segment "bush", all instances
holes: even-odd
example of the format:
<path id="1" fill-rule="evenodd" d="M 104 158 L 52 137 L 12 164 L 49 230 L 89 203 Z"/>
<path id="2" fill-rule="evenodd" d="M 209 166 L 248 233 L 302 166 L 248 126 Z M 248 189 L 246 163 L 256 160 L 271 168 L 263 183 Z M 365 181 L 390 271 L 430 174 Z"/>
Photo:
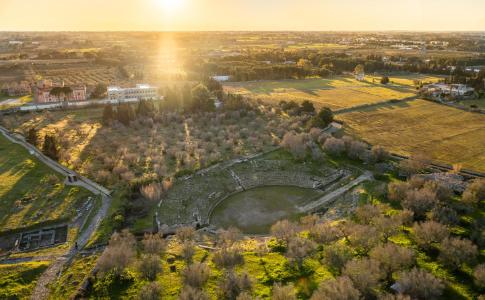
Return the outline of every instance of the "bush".
<path id="1" fill-rule="evenodd" d="M 220 295 L 222 299 L 235 299 L 243 292 L 250 292 L 252 288 L 252 284 L 249 276 L 245 273 L 238 275 L 232 272 L 230 272 L 225 275 L 219 286 Z"/>
<path id="2" fill-rule="evenodd" d="M 334 244 L 324 248 L 324 263 L 334 270 L 334 272 L 339 274 L 346 263 L 352 259 L 353 255 L 352 250 L 348 246 L 338 243 Z"/>
<path id="3" fill-rule="evenodd" d="M 195 243 L 192 241 L 188 240 L 182 243 L 182 256 L 184 259 L 186 263 L 188 263 L 192 262 L 193 255 L 195 254 Z"/>
<path id="4" fill-rule="evenodd" d="M 342 272 L 342 274 L 349 277 L 352 281 L 357 289 L 362 293 L 367 296 L 372 295 L 379 286 L 379 281 L 385 277 L 385 273 L 383 271 L 380 267 L 379 262 L 375 260 L 367 258 L 357 259 L 359 258 L 354 258 L 346 264 Z"/>
<path id="5" fill-rule="evenodd" d="M 285 286 L 279 283 L 275 283 L 273 286 L 272 291 L 272 295 L 271 299 L 274 300 L 295 300 L 297 299 L 295 289 L 293 285 L 294 284 L 290 284 Z"/>
<path id="6" fill-rule="evenodd" d="M 244 257 L 235 249 L 223 248 L 215 253 L 213 257 L 213 262 L 220 268 L 224 268 L 231 269 L 238 265 L 240 265 L 244 263 Z"/>
<path id="7" fill-rule="evenodd" d="M 344 277 L 338 277 L 334 279 L 327 280 L 321 283 L 317 290 L 313 294 L 310 300 L 357 300 L 361 299 L 361 293 L 354 286 L 351 280 L 347 277 L 343 276 Z"/>
<path id="8" fill-rule="evenodd" d="M 142 287 L 140 292 L 139 297 L 140 300 L 157 300 L 161 299 L 162 294 L 162 290 L 161 286 L 157 283 L 156 282 L 152 282 Z"/>
<path id="9" fill-rule="evenodd" d="M 323 146 L 324 150 L 333 155 L 341 155 L 345 150 L 345 144 L 343 140 L 330 137 L 325 142 Z"/>
<path id="10" fill-rule="evenodd" d="M 142 257 L 138 263 L 138 270 L 142 275 L 145 278 L 151 281 L 155 280 L 158 274 L 162 272 L 162 268 L 159 256 L 151 254 L 147 255 L 142 256 Z"/>
<path id="11" fill-rule="evenodd" d="M 440 247 L 440 251 L 439 260 L 444 264 L 454 269 L 458 269 L 462 263 L 473 264 L 475 263 L 478 253 L 477 246 L 473 244 L 470 240 L 457 238 L 446 238 L 441 242 Z"/>
<path id="12" fill-rule="evenodd" d="M 271 235 L 275 237 L 276 239 L 285 241 L 287 243 L 294 236 L 295 236 L 298 230 L 298 226 L 294 223 L 290 222 L 287 220 L 282 220 L 277 222 L 271 226 Z"/>
<path id="13" fill-rule="evenodd" d="M 377 246 L 370 251 L 369 257 L 379 262 L 381 267 L 387 274 L 389 276 L 394 272 L 410 267 L 415 263 L 415 254 L 413 250 L 396 245 L 392 243 L 385 243 L 387 244 Z"/>
<path id="14" fill-rule="evenodd" d="M 146 234 L 145 233 L 144 238 L 142 241 L 144 252 L 148 254 L 159 255 L 159 256 L 163 255 L 164 252 L 166 247 L 166 243 L 164 239 L 158 234 Z"/>
<path id="15" fill-rule="evenodd" d="M 123 272 L 127 266 L 131 263 L 135 255 L 134 247 L 136 243 L 134 236 L 126 230 L 125 230 L 120 233 L 114 233 L 111 238 L 108 245 L 101 256 L 98 261 L 98 265 L 99 273 L 102 275 L 112 271 L 115 275 L 119 277 Z"/>
<path id="16" fill-rule="evenodd" d="M 421 299 L 425 300 L 430 299 L 439 299 L 443 293 L 444 285 L 441 281 L 436 278 L 431 274 L 425 271 L 420 269 L 414 268 L 413 270 L 401 273 L 399 278 L 397 281 L 399 287 L 399 291 L 402 293 L 410 296 L 414 299 Z"/>
<path id="17" fill-rule="evenodd" d="M 304 259 L 312 253 L 315 249 L 316 245 L 311 241 L 305 238 L 295 237 L 289 241 L 287 247 L 286 256 L 292 263 L 296 263 L 298 267 L 301 267 Z"/>
<path id="18" fill-rule="evenodd" d="M 483 179 L 476 179 L 471 183 L 468 185 L 464 193 L 463 194 L 462 200 L 466 203 L 473 204 L 471 205 L 476 205 L 480 203 L 480 201 L 485 200 L 485 179 L 481 178 Z"/>
<path id="19" fill-rule="evenodd" d="M 178 241 L 184 242 L 193 240 L 195 236 L 195 230 L 194 228 L 189 226 L 184 226 L 186 227 L 181 227 L 176 229 L 176 237 L 180 240 Z"/>
<path id="20" fill-rule="evenodd" d="M 349 234 L 348 239 L 352 247 L 359 248 L 356 250 L 366 253 L 379 242 L 379 236 L 376 228 L 372 226 L 367 225 L 353 224 L 348 225 Z"/>
<path id="21" fill-rule="evenodd" d="M 195 263 L 186 267 L 186 268 L 183 272 L 184 282 L 185 284 L 195 288 L 202 288 L 202 286 L 206 283 L 209 278 L 210 274 L 210 269 L 206 264 L 202 263 Z"/>
<path id="22" fill-rule="evenodd" d="M 429 249 L 433 243 L 441 243 L 444 239 L 448 237 L 449 233 L 447 228 L 443 225 L 434 221 L 426 221 L 428 222 L 417 223 L 413 226 L 414 236 L 415 241 L 421 248 L 425 249 Z"/>
<path id="23" fill-rule="evenodd" d="M 202 291 L 202 290 L 194 288 L 190 286 L 185 286 L 182 290 L 180 296 L 179 295 L 179 300 L 208 300 L 210 299 L 207 294 Z"/>
<path id="24" fill-rule="evenodd" d="M 475 282 L 476 285 L 482 288 L 485 288 L 485 264 L 480 264 L 482 265 L 478 265 L 474 270 L 473 275 Z"/>
<path id="25" fill-rule="evenodd" d="M 337 226 L 333 226 L 330 222 L 326 222 L 324 223 L 320 223 L 316 224 L 309 229 L 309 235 L 312 240 L 320 244 L 327 244 L 333 242 L 337 240 L 342 236 L 342 232 L 341 231 Z"/>
<path id="26" fill-rule="evenodd" d="M 377 163 L 379 163 L 384 162 L 388 160 L 390 156 L 389 152 L 382 147 L 378 146 L 373 146 L 371 150 L 371 158 L 372 162 Z"/>

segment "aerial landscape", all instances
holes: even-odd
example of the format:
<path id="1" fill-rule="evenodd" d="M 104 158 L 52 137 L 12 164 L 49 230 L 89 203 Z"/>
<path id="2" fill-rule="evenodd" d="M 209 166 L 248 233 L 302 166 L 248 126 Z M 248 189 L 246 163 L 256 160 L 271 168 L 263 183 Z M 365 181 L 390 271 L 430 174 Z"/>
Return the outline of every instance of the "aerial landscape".
<path id="1" fill-rule="evenodd" d="M 485 300 L 485 2 L 476 0 L 450 1 L 367 1 L 148 0 L 62 1 L 0 0 L 0 299 L 163 299 L 204 300 L 208 299 L 339 300 L 379 299 L 385 300 L 472 299 Z M 467 9 L 458 12 L 458 3 Z"/>

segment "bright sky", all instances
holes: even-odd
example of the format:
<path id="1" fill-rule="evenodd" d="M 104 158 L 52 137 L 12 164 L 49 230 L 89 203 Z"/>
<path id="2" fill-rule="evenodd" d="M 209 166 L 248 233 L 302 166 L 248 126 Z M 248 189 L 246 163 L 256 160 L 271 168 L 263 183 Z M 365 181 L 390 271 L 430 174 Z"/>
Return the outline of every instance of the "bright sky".
<path id="1" fill-rule="evenodd" d="M 472 30 L 485 31 L 485 0 L 304 0 L 0 0 L 0 31 L 56 30 L 61 31 L 106 31 L 110 30 L 159 31 L 235 30 L 335 30 L 434 30 L 438 31 L 457 30 Z"/>

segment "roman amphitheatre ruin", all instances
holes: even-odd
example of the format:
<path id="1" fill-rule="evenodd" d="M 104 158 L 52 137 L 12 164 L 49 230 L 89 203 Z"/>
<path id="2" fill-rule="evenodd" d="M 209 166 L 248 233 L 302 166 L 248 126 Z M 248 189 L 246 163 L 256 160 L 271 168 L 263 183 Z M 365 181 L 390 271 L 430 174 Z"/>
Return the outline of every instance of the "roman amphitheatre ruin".
<path id="1" fill-rule="evenodd" d="M 264 154 L 243 159 L 239 159 L 219 164 L 195 174 L 178 179 L 172 188 L 160 202 L 156 216 L 160 230 L 169 231 L 181 225 L 193 225 L 214 230 L 221 228 L 236 227 L 246 234 L 264 234 L 268 232 L 271 225 L 282 219 L 296 219 L 305 214 L 316 212 L 329 215 L 337 210 L 339 214 L 345 213 L 348 206 L 355 206 L 358 196 L 355 187 L 367 180 L 372 176 L 351 167 L 334 166 L 329 163 L 297 163 L 282 150 L 277 149 Z"/>

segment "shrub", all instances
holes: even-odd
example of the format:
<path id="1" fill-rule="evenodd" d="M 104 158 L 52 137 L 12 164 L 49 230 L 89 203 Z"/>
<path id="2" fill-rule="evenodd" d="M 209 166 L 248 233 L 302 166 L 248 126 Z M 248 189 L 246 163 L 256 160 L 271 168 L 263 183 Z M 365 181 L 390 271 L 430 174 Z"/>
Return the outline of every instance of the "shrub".
<path id="1" fill-rule="evenodd" d="M 292 263 L 296 263 L 298 267 L 302 267 L 303 260 L 313 252 L 315 248 L 315 244 L 311 241 L 305 238 L 295 237 L 289 241 L 287 247 L 286 256 Z"/>
<path id="2" fill-rule="evenodd" d="M 346 263 L 352 259 L 353 255 L 351 249 L 347 246 L 343 244 L 337 243 L 324 248 L 324 262 L 337 273 L 340 273 L 342 268 L 344 267 Z"/>
<path id="3" fill-rule="evenodd" d="M 341 237 L 342 234 L 340 229 L 336 226 L 333 226 L 330 222 L 326 222 L 324 223 L 320 223 L 316 224 L 310 228 L 309 233 L 310 238 L 316 242 L 320 244 L 327 244 L 337 240 Z"/>
<path id="4" fill-rule="evenodd" d="M 372 226 L 356 224 L 349 224 L 349 234 L 348 239 L 351 245 L 356 248 L 360 251 L 366 253 L 374 246 L 379 242 L 379 236 L 376 228 Z"/>
<path id="5" fill-rule="evenodd" d="M 345 148 L 345 145 L 343 140 L 330 137 L 325 142 L 323 146 L 324 150 L 333 155 L 340 155 L 344 152 Z"/>
<path id="6" fill-rule="evenodd" d="M 443 225 L 434 221 L 426 221 L 428 222 L 417 223 L 413 226 L 414 236 L 415 241 L 421 248 L 428 249 L 432 246 L 433 243 L 439 243 L 448 237 L 449 233 L 447 228 Z"/>
<path id="7" fill-rule="evenodd" d="M 359 291 L 365 295 L 369 296 L 373 294 L 375 289 L 377 289 L 379 285 L 379 281 L 385 277 L 384 271 L 380 268 L 379 262 L 375 260 L 367 258 L 360 259 L 354 258 L 347 263 L 343 269 L 342 274 L 349 277 L 353 281 L 354 285 Z"/>
<path id="8" fill-rule="evenodd" d="M 158 234 L 145 234 L 143 239 L 142 241 L 144 252 L 148 254 L 160 255 L 161 256 L 164 252 L 166 247 L 166 243 L 164 239 Z"/>
<path id="9" fill-rule="evenodd" d="M 181 254 L 184 259 L 187 263 L 190 263 L 192 260 L 192 258 L 195 253 L 195 243 L 192 241 L 188 240 L 182 243 L 182 252 Z"/>
<path id="10" fill-rule="evenodd" d="M 144 286 L 141 290 L 139 295 L 139 299 L 144 300 L 157 300 L 161 299 L 162 294 L 162 290 L 161 286 L 157 283 L 155 282 L 151 282 Z"/>
<path id="11" fill-rule="evenodd" d="M 480 201 L 485 200 L 485 179 L 475 179 L 473 182 L 468 185 L 464 193 L 463 194 L 462 200 L 466 203 L 476 205 L 480 203 Z"/>
<path id="12" fill-rule="evenodd" d="M 155 280 L 158 274 L 162 272 L 162 268 L 159 256 L 151 254 L 149 254 L 142 256 L 142 257 L 138 263 L 138 270 L 142 275 L 145 278 L 151 281 Z"/>
<path id="13" fill-rule="evenodd" d="M 377 163 L 383 162 L 388 160 L 390 156 L 389 152 L 382 147 L 380 146 L 373 146 L 371 150 L 371 158 L 372 162 Z"/>
<path id="14" fill-rule="evenodd" d="M 458 269 L 462 263 L 466 263 L 471 264 L 475 263 L 478 253 L 477 246 L 473 244 L 470 240 L 457 238 L 446 238 L 441 242 L 439 260 L 444 264 L 454 269 Z"/>
<path id="15" fill-rule="evenodd" d="M 295 300 L 297 299 L 295 289 L 293 285 L 294 284 L 287 285 L 285 286 L 279 283 L 275 283 L 273 286 L 272 291 L 272 295 L 271 299 L 274 300 Z"/>
<path id="16" fill-rule="evenodd" d="M 350 145 L 347 150 L 347 154 L 349 158 L 356 160 L 357 159 L 363 159 L 365 154 L 367 150 L 367 146 L 365 143 L 358 141 L 352 141 L 350 144 Z"/>
<path id="17" fill-rule="evenodd" d="M 387 244 L 377 246 L 370 251 L 369 257 L 379 262 L 383 270 L 390 276 L 393 272 L 407 268 L 411 266 L 415 263 L 415 254 L 413 250 L 396 245 L 392 243 L 385 243 Z"/>
<path id="18" fill-rule="evenodd" d="M 98 268 L 101 275 L 105 274 L 112 271 L 116 276 L 120 276 L 128 265 L 131 263 L 135 255 L 134 247 L 136 243 L 134 236 L 126 230 L 125 230 L 120 233 L 115 232 L 111 237 L 108 245 L 101 256 L 98 261 Z"/>
<path id="19" fill-rule="evenodd" d="M 327 280 L 321 283 L 316 291 L 312 294 L 311 300 L 357 300 L 361 299 L 361 293 L 354 286 L 351 280 L 348 277 L 343 276 L 333 279 Z"/>
<path id="20" fill-rule="evenodd" d="M 277 222 L 271 226 L 271 233 L 276 239 L 285 241 L 286 243 L 297 233 L 298 229 L 297 225 L 294 223 L 290 222 L 287 220 L 282 220 Z"/>
<path id="21" fill-rule="evenodd" d="M 213 257 L 213 262 L 220 268 L 224 268 L 231 269 L 238 265 L 240 265 L 244 263 L 244 257 L 235 249 L 223 248 L 215 253 Z"/>
<path id="22" fill-rule="evenodd" d="M 245 273 L 238 275 L 232 272 L 228 272 L 224 277 L 219 286 L 220 294 L 221 298 L 226 299 L 235 299 L 243 292 L 250 292 L 252 288 L 252 284 L 249 276 Z"/>
<path id="23" fill-rule="evenodd" d="M 141 187 L 140 190 L 141 195 L 146 199 L 150 201 L 157 202 L 161 199 L 162 191 L 160 184 L 156 183 L 151 183 L 149 184 Z"/>
<path id="24" fill-rule="evenodd" d="M 305 157 L 307 148 L 306 145 L 305 136 L 302 134 L 298 134 L 294 132 L 289 132 L 285 134 L 281 143 L 282 147 L 291 152 L 294 157 L 298 159 L 302 159 Z"/>
<path id="25" fill-rule="evenodd" d="M 399 163 L 399 167 L 401 174 L 408 177 L 422 172 L 428 167 L 431 162 L 431 160 L 427 157 L 423 155 L 414 155 L 416 156 L 412 156 L 408 159 L 403 160 Z"/>
<path id="26" fill-rule="evenodd" d="M 210 273 L 210 269 L 206 264 L 202 263 L 195 263 L 188 266 L 187 267 L 183 272 L 184 282 L 185 284 L 195 288 L 202 288 L 202 286 L 206 283 L 209 278 Z"/>
<path id="27" fill-rule="evenodd" d="M 370 204 L 366 204 L 361 206 L 360 206 L 356 209 L 354 213 L 356 218 L 359 223 L 364 224 L 370 224 L 373 219 L 380 216 L 380 210 L 377 206 Z"/>
<path id="28" fill-rule="evenodd" d="M 473 275 L 475 282 L 476 285 L 482 288 L 485 288 L 485 264 L 479 264 L 474 270 Z"/>
<path id="29" fill-rule="evenodd" d="M 185 286 L 182 290 L 179 297 L 179 300 L 208 300 L 210 299 L 207 294 L 202 291 L 202 290 L 194 288 L 190 286 Z"/>
<path id="30" fill-rule="evenodd" d="M 234 227 L 230 227 L 230 228 L 226 230 L 222 229 L 217 231 L 218 244 L 223 246 L 226 247 L 230 247 L 243 236 L 240 230 Z"/>
<path id="31" fill-rule="evenodd" d="M 184 242 L 193 240 L 195 236 L 195 230 L 194 228 L 189 226 L 184 226 L 186 227 L 180 227 L 176 229 L 176 237 L 180 240 L 178 241 Z"/>
<path id="32" fill-rule="evenodd" d="M 414 299 L 439 299 L 442 294 L 444 288 L 444 284 L 439 280 L 429 273 L 425 271 L 420 269 L 414 268 L 413 270 L 401 273 L 401 274 L 397 282 L 399 286 L 399 291 L 404 294 L 411 296 Z"/>

